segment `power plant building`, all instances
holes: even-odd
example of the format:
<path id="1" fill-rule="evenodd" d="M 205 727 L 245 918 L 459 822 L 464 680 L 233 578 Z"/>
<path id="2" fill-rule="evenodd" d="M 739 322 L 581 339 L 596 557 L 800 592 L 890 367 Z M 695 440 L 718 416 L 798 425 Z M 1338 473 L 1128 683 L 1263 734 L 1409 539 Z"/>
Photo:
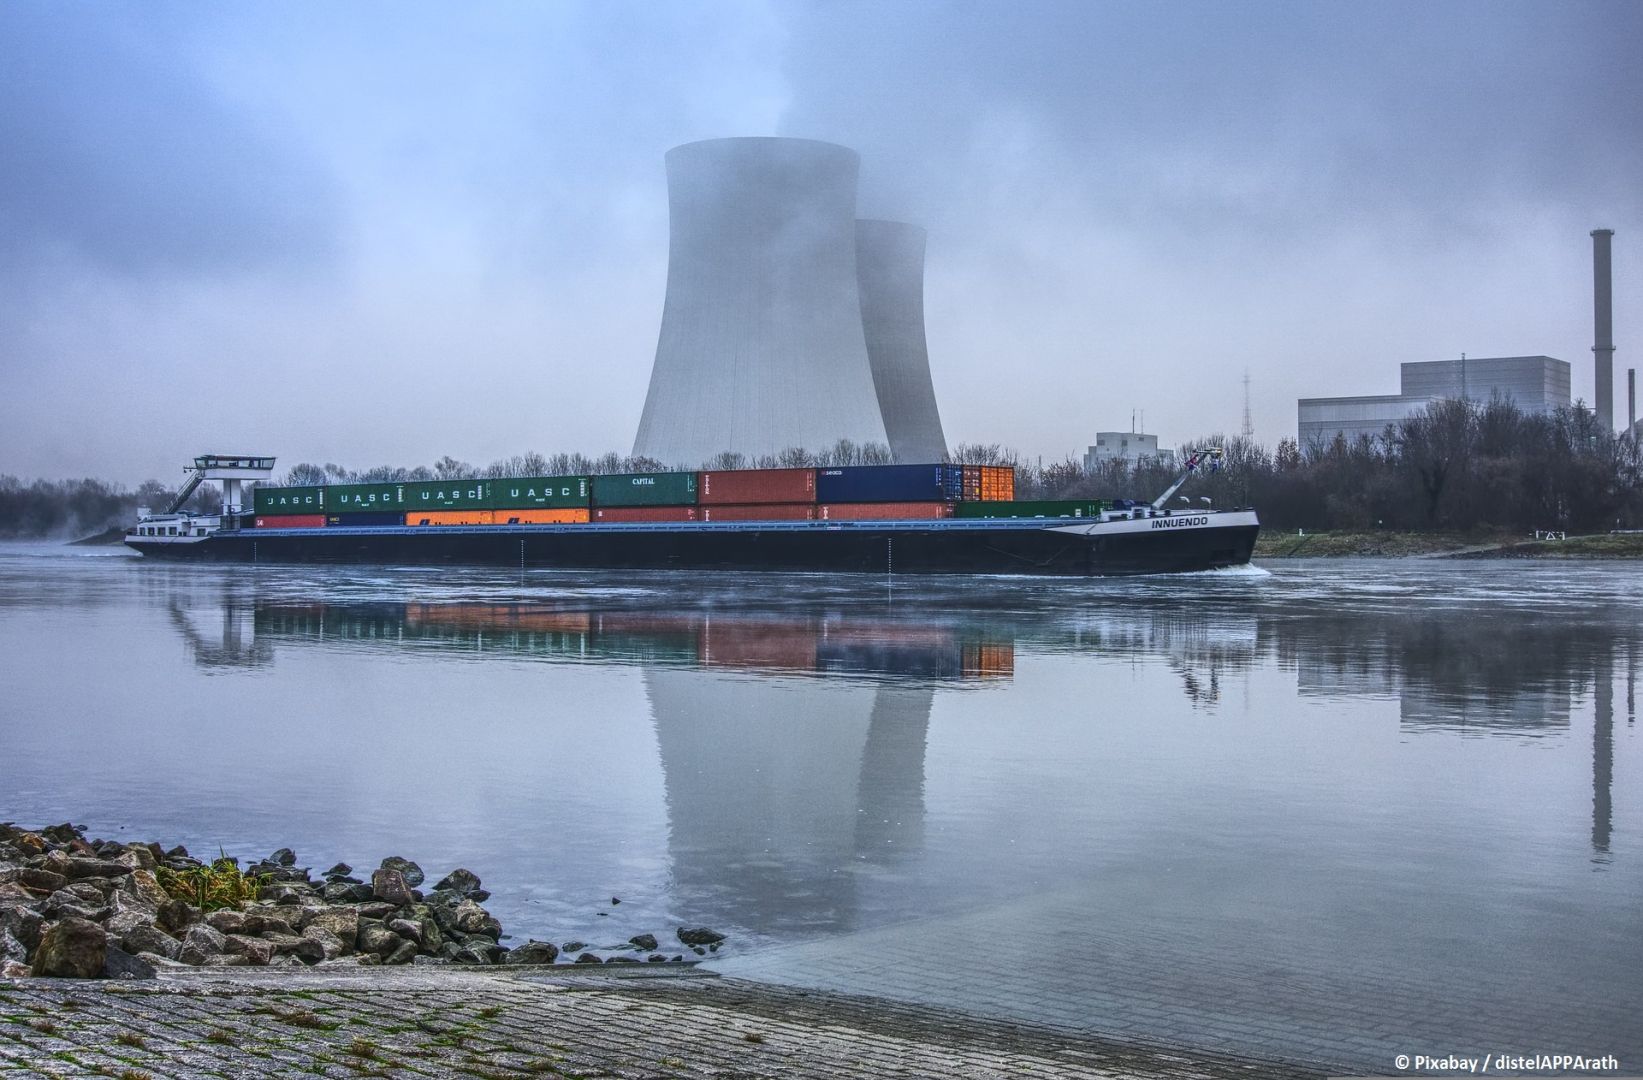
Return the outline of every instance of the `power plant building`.
<path id="1" fill-rule="evenodd" d="M 1303 450 L 1329 445 L 1338 435 L 1351 442 L 1362 436 L 1382 438 L 1387 428 L 1421 412 L 1432 402 L 1450 397 L 1485 402 L 1498 398 L 1509 401 L 1527 413 L 1548 413 L 1571 405 L 1571 368 L 1567 362 L 1546 356 L 1525 356 L 1402 363 L 1400 394 L 1298 399 L 1298 443 Z"/>
<path id="2" fill-rule="evenodd" d="M 670 243 L 667 288 L 656 356 L 633 453 L 674 465 L 695 467 L 726 450 L 755 458 L 793 448 L 822 451 L 845 439 L 860 444 L 888 444 L 899 461 L 940 461 L 946 454 L 925 348 L 922 299 L 923 229 L 891 222 L 856 221 L 859 155 L 844 147 L 817 141 L 781 138 L 730 138 L 683 144 L 666 154 L 670 218 Z"/>

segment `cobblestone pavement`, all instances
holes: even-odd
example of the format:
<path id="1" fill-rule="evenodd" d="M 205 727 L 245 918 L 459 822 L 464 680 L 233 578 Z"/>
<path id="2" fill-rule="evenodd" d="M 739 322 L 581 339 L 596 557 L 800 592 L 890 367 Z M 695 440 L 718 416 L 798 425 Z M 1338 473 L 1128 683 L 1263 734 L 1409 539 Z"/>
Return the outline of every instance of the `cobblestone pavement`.
<path id="1" fill-rule="evenodd" d="M 1310 1076 L 1283 1066 L 1124 1045 L 870 1000 L 784 989 L 706 975 L 627 979 L 580 973 L 529 975 L 444 971 L 187 974 L 149 982 L 0 980 L 0 1077 L 98 1075 L 125 1078 L 306 1076 L 715 1078 L 734 1080 L 786 1077 L 1032 1077 L 1241 1080 Z"/>

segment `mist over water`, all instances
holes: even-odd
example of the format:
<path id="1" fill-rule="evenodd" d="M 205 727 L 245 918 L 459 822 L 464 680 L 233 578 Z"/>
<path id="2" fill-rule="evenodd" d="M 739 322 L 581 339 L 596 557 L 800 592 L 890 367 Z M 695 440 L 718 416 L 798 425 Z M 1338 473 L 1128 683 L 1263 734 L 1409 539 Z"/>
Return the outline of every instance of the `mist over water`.
<path id="1" fill-rule="evenodd" d="M 96 549 L 0 547 L 0 818 L 36 825 L 72 818 L 97 834 L 256 857 L 288 844 L 314 869 L 405 854 L 435 876 L 462 865 L 479 873 L 514 944 L 530 936 L 611 946 L 643 933 L 705 924 L 730 935 L 717 965 L 728 973 L 912 1000 L 1114 1035 L 1369 1067 L 1409 1048 L 1589 1050 L 1643 1061 L 1635 1017 L 1643 1000 L 1643 746 L 1635 722 L 1642 565 L 1319 560 L 1208 574 L 1109 581 L 719 574 L 506 572 L 454 568 L 165 566 Z"/>

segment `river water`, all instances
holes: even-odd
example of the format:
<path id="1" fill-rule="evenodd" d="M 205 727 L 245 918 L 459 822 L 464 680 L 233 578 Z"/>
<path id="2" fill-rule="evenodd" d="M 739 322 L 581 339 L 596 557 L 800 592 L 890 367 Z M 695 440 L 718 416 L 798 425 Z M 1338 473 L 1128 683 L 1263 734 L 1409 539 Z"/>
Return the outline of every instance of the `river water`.
<path id="1" fill-rule="evenodd" d="M 314 870 L 402 853 L 436 876 L 460 864 L 480 873 L 510 934 L 609 947 L 648 930 L 674 953 L 673 928 L 710 925 L 730 938 L 712 964 L 728 974 L 897 999 L 1129 1039 L 1392 1072 L 1395 1054 L 1610 1053 L 1643 1072 L 1643 742 L 1635 722 L 1643 563 L 1284 561 L 1236 572 L 1113 581 L 172 566 L 106 549 L 0 546 L 0 818 L 36 825 L 71 819 L 101 836 L 184 842 L 194 853 L 260 856 L 287 844 Z"/>

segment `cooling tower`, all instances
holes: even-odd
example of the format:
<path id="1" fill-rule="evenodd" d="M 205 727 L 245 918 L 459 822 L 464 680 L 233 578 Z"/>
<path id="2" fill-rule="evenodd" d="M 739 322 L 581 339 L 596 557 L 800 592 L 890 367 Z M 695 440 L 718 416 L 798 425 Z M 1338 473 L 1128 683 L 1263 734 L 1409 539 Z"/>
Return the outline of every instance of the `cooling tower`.
<path id="1" fill-rule="evenodd" d="M 926 233 L 917 226 L 892 221 L 860 220 L 856 222 L 856 260 L 863 326 L 880 410 L 893 456 L 902 463 L 944 462 L 947 450 L 930 372 L 923 314 L 923 273 Z"/>
<path id="2" fill-rule="evenodd" d="M 775 138 L 732 138 L 684 144 L 666 154 L 670 217 L 670 246 L 667 288 L 656 358 L 633 453 L 673 464 L 696 466 L 723 450 L 758 456 L 800 446 L 816 451 L 847 438 L 858 443 L 887 442 L 864 337 L 857 280 L 855 214 L 859 157 L 847 148 L 821 142 Z"/>
<path id="3" fill-rule="evenodd" d="M 1594 314 L 1595 408 L 1596 418 L 1606 431 L 1613 432 L 1613 364 L 1611 247 L 1612 229 L 1592 230 L 1594 269 Z"/>

